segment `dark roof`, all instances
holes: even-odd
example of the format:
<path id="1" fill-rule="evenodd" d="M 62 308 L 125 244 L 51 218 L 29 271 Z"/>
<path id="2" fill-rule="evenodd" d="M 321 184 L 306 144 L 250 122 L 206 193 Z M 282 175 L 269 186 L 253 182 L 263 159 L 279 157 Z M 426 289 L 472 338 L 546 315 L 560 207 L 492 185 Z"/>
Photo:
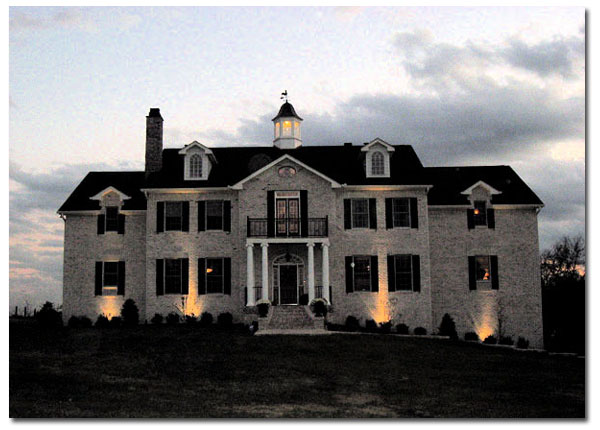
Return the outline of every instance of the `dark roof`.
<path id="1" fill-rule="evenodd" d="M 295 111 L 294 107 L 289 102 L 285 102 L 281 107 L 276 117 L 275 117 L 271 120 L 273 121 L 281 117 L 294 117 L 303 120 L 301 117 L 299 117 Z"/>
<path id="2" fill-rule="evenodd" d="M 152 173 L 146 178 L 144 172 L 90 172 L 61 207 L 59 211 L 99 209 L 99 203 L 88 198 L 111 186 L 133 198 L 125 201 L 124 209 L 145 209 L 147 204 L 141 188 L 192 188 L 225 187 L 235 184 L 271 162 L 287 154 L 341 184 L 354 185 L 432 185 L 427 198 L 430 205 L 467 204 L 467 198 L 459 193 L 481 180 L 503 193 L 493 196 L 492 202 L 498 204 L 543 204 L 534 193 L 509 166 L 445 167 L 423 167 L 411 145 L 393 145 L 395 150 L 391 155 L 391 178 L 366 178 L 364 169 L 365 152 L 361 151 L 362 146 L 332 146 L 302 146 L 295 149 L 283 150 L 273 146 L 265 147 L 242 147 L 210 148 L 217 162 L 213 165 L 207 181 L 184 181 L 184 155 L 179 154 L 180 148 L 163 149 L 163 167 L 160 172 Z"/>
<path id="3" fill-rule="evenodd" d="M 141 171 L 132 171 L 130 172 L 89 172 L 59 209 L 59 211 L 100 210 L 99 201 L 95 200 L 90 200 L 91 197 L 111 186 L 132 198 L 124 201 L 123 210 L 146 210 L 146 198 L 141 190 L 144 184 L 145 172 Z"/>

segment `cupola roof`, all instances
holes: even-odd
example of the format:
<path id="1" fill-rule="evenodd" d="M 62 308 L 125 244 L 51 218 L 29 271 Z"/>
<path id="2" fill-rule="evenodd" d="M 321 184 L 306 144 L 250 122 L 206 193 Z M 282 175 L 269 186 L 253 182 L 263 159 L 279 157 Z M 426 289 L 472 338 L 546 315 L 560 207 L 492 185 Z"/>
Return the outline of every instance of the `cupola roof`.
<path id="1" fill-rule="evenodd" d="M 294 117 L 300 120 L 304 120 L 295 112 L 293 105 L 286 101 L 281 107 L 277 116 L 272 119 L 272 121 L 274 121 L 281 117 Z"/>

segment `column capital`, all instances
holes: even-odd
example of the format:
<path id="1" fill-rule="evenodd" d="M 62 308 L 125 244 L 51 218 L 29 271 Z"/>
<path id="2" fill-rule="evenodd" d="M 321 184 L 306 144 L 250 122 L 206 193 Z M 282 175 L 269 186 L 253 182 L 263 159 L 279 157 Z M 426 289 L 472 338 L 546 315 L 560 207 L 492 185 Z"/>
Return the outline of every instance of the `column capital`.
<path id="1" fill-rule="evenodd" d="M 321 242 L 321 247 L 324 248 L 326 248 L 327 246 L 327 248 L 331 245 L 328 243 L 323 242 L 322 244 Z"/>
<path id="2" fill-rule="evenodd" d="M 260 244 L 262 248 L 268 248 L 269 244 L 265 242 L 264 242 Z"/>
<path id="3" fill-rule="evenodd" d="M 309 242 L 305 245 L 310 248 L 315 246 L 315 243 L 313 242 Z"/>
<path id="4" fill-rule="evenodd" d="M 254 246 L 254 244 L 252 243 L 246 243 L 245 247 L 246 246 L 248 248 L 253 248 Z"/>

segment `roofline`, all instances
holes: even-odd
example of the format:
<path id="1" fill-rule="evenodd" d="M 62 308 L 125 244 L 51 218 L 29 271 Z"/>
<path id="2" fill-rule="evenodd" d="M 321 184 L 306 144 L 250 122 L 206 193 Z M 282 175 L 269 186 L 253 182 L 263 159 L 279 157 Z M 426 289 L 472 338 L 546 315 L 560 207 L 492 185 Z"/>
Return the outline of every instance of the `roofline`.
<path id="1" fill-rule="evenodd" d="M 485 182 L 481 180 L 480 180 L 475 183 L 460 193 L 460 194 L 467 195 L 471 195 L 473 190 L 479 186 L 481 186 L 487 190 L 489 194 L 494 195 L 500 194 L 503 192 L 496 190 L 496 189 Z"/>
<path id="2" fill-rule="evenodd" d="M 243 184 L 253 178 L 261 174 L 275 165 L 281 161 L 287 159 L 296 163 L 308 170 L 314 174 L 331 183 L 332 188 L 339 188 L 343 186 L 336 181 L 328 177 L 322 173 L 300 161 L 288 154 L 285 154 L 280 157 L 243 179 L 235 184 L 231 186 L 231 189 L 238 190 L 243 190 Z"/>
<path id="3" fill-rule="evenodd" d="M 352 185 L 342 184 L 342 188 L 349 191 L 380 191 L 403 190 L 408 190 L 423 189 L 427 192 L 434 186 L 432 185 L 419 184 L 411 185 Z"/>
<path id="4" fill-rule="evenodd" d="M 88 198 L 91 200 L 101 200 L 104 195 L 110 192 L 115 192 L 120 195 L 119 196 L 121 200 L 124 200 L 131 199 L 131 197 L 122 192 L 113 186 L 108 186 L 108 187 L 104 189 L 95 195 L 91 197 Z"/>
<path id="5" fill-rule="evenodd" d="M 515 209 L 527 209 L 542 208 L 545 206 L 543 203 L 539 204 L 535 203 L 529 203 L 525 204 L 492 204 L 490 208 L 502 210 Z M 465 209 L 472 208 L 472 205 L 468 204 L 462 204 L 464 205 L 457 204 L 441 205 L 428 205 L 428 208 L 435 209 Z"/>
<path id="6" fill-rule="evenodd" d="M 148 193 L 152 192 L 157 193 L 193 193 L 198 193 L 218 191 L 231 191 L 233 187 L 229 186 L 224 187 L 198 187 L 180 188 L 143 188 L 139 190 L 143 192 Z"/>
<path id="7" fill-rule="evenodd" d="M 213 154 L 212 150 L 210 148 L 203 144 L 195 140 L 194 141 L 186 145 L 180 150 L 179 149 L 178 154 L 186 154 L 188 150 L 192 148 L 193 147 L 198 147 L 203 150 L 204 150 L 206 154 Z"/>
<path id="8" fill-rule="evenodd" d="M 100 208 L 96 210 L 69 210 L 57 211 L 57 214 L 62 215 L 97 215 L 102 212 Z M 146 212 L 146 209 L 127 209 L 118 211 L 123 214 L 134 214 L 140 212 Z"/>
<path id="9" fill-rule="evenodd" d="M 366 145 L 365 145 L 361 148 L 361 152 L 365 152 L 369 150 L 371 146 L 375 145 L 376 144 L 380 144 L 384 146 L 388 152 L 393 152 L 396 150 L 395 149 L 392 145 L 377 137 L 370 142 Z"/>

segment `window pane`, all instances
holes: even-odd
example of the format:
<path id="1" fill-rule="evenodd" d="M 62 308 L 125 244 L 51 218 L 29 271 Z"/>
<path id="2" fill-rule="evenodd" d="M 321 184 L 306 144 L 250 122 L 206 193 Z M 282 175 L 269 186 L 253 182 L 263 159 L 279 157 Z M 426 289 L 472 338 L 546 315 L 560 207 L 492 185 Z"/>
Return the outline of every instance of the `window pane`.
<path id="1" fill-rule="evenodd" d="M 379 152 L 374 152 L 372 155 L 371 159 L 371 163 L 372 175 L 383 175 L 384 173 L 384 159 L 383 155 Z"/>
<path id="2" fill-rule="evenodd" d="M 368 199 L 352 199 L 352 228 L 364 228 L 368 227 L 369 218 L 368 217 Z"/>
<path id="3" fill-rule="evenodd" d="M 195 154 L 190 157 L 189 166 L 189 176 L 193 178 L 201 178 L 202 176 L 202 156 L 198 154 Z"/>
<path id="4" fill-rule="evenodd" d="M 210 258 L 206 260 L 207 265 L 206 268 L 206 277 L 207 293 L 223 293 L 223 261 L 221 258 L 215 259 Z"/>
<path id="5" fill-rule="evenodd" d="M 103 286 L 117 286 L 118 282 L 118 262 L 104 262 L 104 277 Z"/>
<path id="6" fill-rule="evenodd" d="M 182 206 L 183 206 L 182 202 L 166 202 L 165 230 L 170 230 L 181 231 L 182 225 Z"/>
<path id="7" fill-rule="evenodd" d="M 397 255 L 395 258 L 396 280 L 396 290 L 412 290 L 412 261 L 410 255 Z"/>
<path id="8" fill-rule="evenodd" d="M 394 227 L 410 227 L 409 204 L 409 200 L 406 198 L 400 198 L 398 199 L 393 199 L 393 221 Z"/>
<path id="9" fill-rule="evenodd" d="M 491 280 L 490 271 L 489 256 L 477 256 L 476 261 L 477 281 L 487 281 Z"/>
<path id="10" fill-rule="evenodd" d="M 207 230 L 223 230 L 223 201 L 206 201 Z"/>
<path id="11" fill-rule="evenodd" d="M 165 259 L 165 294 L 177 294 L 181 293 L 181 259 Z"/>
<path id="12" fill-rule="evenodd" d="M 106 223 L 105 230 L 108 231 L 117 231 L 118 229 L 118 208 L 116 207 L 106 207 Z"/>
<path id="13" fill-rule="evenodd" d="M 370 256 L 354 256 L 354 291 L 371 291 L 370 258 Z"/>
<path id="14" fill-rule="evenodd" d="M 484 201 L 475 201 L 474 204 L 474 224 L 477 225 L 487 225 L 486 212 L 486 202 Z"/>

